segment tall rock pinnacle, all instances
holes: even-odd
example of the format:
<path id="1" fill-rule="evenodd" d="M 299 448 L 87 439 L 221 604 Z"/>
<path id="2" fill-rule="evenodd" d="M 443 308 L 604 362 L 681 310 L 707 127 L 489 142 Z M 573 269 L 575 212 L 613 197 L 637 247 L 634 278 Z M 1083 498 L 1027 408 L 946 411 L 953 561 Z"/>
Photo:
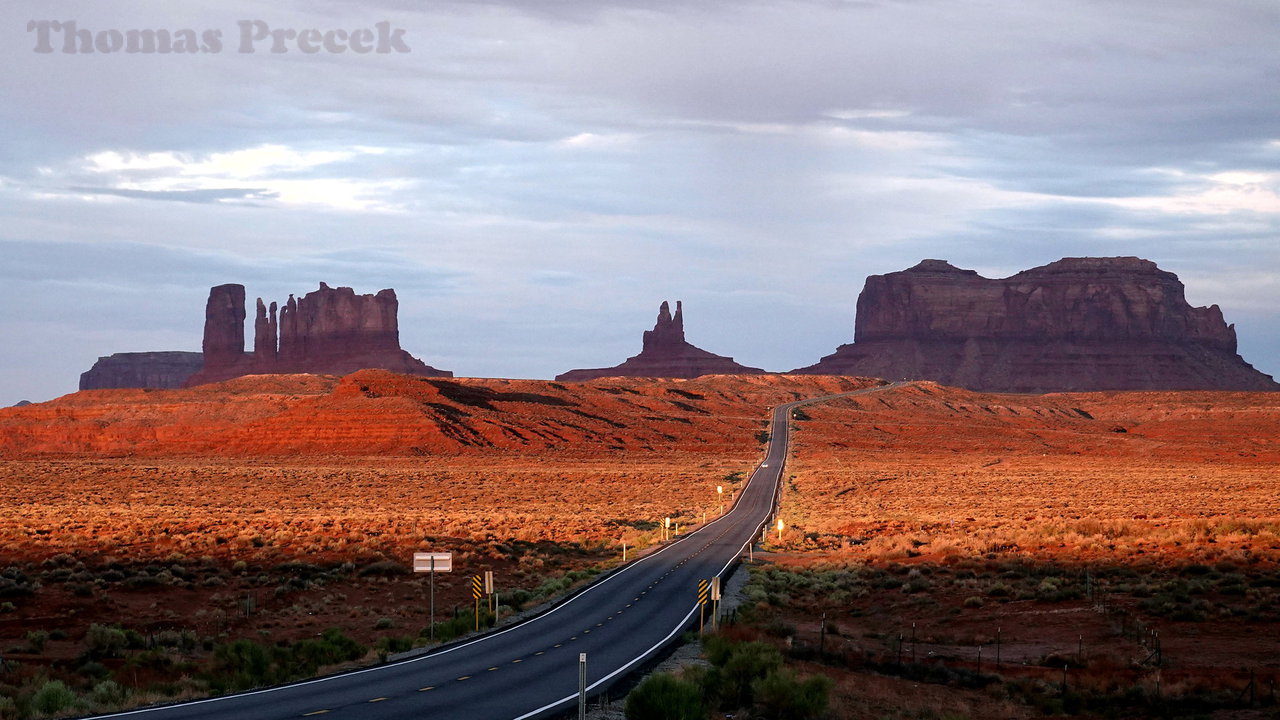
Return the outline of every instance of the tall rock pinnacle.
<path id="1" fill-rule="evenodd" d="M 251 354 L 244 353 L 245 290 L 242 285 L 225 285 L 212 288 L 206 311 L 204 368 L 189 379 L 187 386 L 213 382 L 249 374 L 288 373 L 346 374 L 364 368 L 379 368 L 403 373 L 430 376 L 453 376 L 448 372 L 429 367 L 400 348 L 398 330 L 398 302 L 394 290 L 386 289 L 374 295 L 358 295 L 349 287 L 332 288 L 322 282 L 318 290 L 297 299 L 291 294 L 283 307 L 257 299 L 254 326 L 254 348 Z"/>
<path id="2" fill-rule="evenodd" d="M 555 377 L 560 381 L 581 381 L 601 377 L 621 376 L 630 377 L 663 377 L 690 378 L 711 374 L 757 374 L 766 372 L 758 368 L 747 367 L 734 362 L 731 358 L 717 355 L 693 346 L 685 340 L 682 303 L 677 300 L 675 315 L 671 314 L 669 303 L 663 300 L 653 330 L 643 331 L 641 352 L 616 367 L 572 370 Z"/>

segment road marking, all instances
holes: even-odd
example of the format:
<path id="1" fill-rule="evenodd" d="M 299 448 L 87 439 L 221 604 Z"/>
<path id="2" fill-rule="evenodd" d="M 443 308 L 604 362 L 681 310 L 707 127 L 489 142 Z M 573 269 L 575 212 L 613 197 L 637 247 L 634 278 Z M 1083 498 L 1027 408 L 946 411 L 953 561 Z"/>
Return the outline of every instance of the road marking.
<path id="1" fill-rule="evenodd" d="M 366 701 L 369 703 L 373 703 L 380 702 L 384 701 L 388 699 L 387 697 L 379 697 Z"/>
<path id="2" fill-rule="evenodd" d="M 472 676 L 462 676 L 458 678 L 457 677 L 457 681 L 464 681 L 468 679 Z"/>
<path id="3" fill-rule="evenodd" d="M 498 667 L 494 666 L 496 667 L 492 667 L 488 668 L 489 673 L 490 672 L 498 670 Z"/>
<path id="4" fill-rule="evenodd" d="M 428 686 L 419 689 L 419 692 L 426 692 L 434 689 L 434 686 Z"/>
<path id="5" fill-rule="evenodd" d="M 539 651 L 535 653 L 535 656 L 543 655 L 546 652 L 544 651 Z"/>
<path id="6" fill-rule="evenodd" d="M 303 714 L 304 717 L 315 716 L 325 714 L 331 711 L 326 709 L 319 710 Z"/>
<path id="7" fill-rule="evenodd" d="M 559 648 L 563 646 L 562 642 L 561 644 L 557 644 L 552 647 L 556 648 Z"/>
<path id="8" fill-rule="evenodd" d="M 512 661 L 513 664 L 522 662 L 522 659 L 516 659 Z"/>

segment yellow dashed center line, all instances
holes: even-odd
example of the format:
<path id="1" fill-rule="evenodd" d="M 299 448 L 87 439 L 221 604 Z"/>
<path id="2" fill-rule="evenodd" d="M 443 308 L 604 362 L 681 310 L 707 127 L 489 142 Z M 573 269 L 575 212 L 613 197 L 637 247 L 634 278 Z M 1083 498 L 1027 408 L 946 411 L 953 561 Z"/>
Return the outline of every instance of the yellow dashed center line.
<path id="1" fill-rule="evenodd" d="M 468 679 L 472 676 L 462 676 L 458 678 L 457 677 L 457 681 L 463 681 Z"/>
<path id="2" fill-rule="evenodd" d="M 330 712 L 327 708 L 303 714 L 304 717 L 315 716 L 325 714 Z"/>
<path id="3" fill-rule="evenodd" d="M 489 670 L 490 672 L 498 670 L 498 667 L 491 667 L 487 669 Z"/>
<path id="4" fill-rule="evenodd" d="M 419 692 L 424 692 L 429 691 L 434 689 L 434 686 L 428 686 L 419 689 Z"/>
<path id="5" fill-rule="evenodd" d="M 370 700 L 367 702 L 372 703 L 381 702 L 387 700 L 387 698 L 385 697 L 379 697 Z"/>

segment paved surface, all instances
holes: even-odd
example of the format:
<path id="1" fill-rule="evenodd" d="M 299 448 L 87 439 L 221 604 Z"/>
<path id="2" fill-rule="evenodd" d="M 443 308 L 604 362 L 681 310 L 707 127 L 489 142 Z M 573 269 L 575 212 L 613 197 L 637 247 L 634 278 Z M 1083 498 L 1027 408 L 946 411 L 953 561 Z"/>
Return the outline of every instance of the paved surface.
<path id="1" fill-rule="evenodd" d="M 831 396 L 781 405 L 773 412 L 768 456 L 753 473 L 735 505 L 726 515 L 601 579 L 566 602 L 531 620 L 414 659 L 270 689 L 106 716 L 158 720 L 270 720 L 309 717 L 329 719 L 452 718 L 507 720 L 546 717 L 576 707 L 579 653 L 587 653 L 587 681 L 592 694 L 600 692 L 662 650 L 698 622 L 697 580 L 722 574 L 760 534 L 773 513 L 788 443 L 787 418 L 795 406 L 840 396 Z M 893 385 L 845 394 L 859 394 L 897 387 Z"/>

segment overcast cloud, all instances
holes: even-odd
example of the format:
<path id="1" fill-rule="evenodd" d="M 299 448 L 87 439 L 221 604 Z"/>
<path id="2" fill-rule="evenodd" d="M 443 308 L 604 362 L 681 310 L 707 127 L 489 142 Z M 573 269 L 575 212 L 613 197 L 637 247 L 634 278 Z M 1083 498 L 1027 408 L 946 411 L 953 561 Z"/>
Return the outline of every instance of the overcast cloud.
<path id="1" fill-rule="evenodd" d="M 7 0 L 0 10 L 0 300 L 6 307 L 0 353 L 0 406 L 68 393 L 97 356 L 126 351 L 198 350 L 207 287 L 233 281 L 270 300 L 310 291 L 321 281 L 369 292 L 394 286 L 401 300 L 402 345 L 428 363 L 466 376 L 550 377 L 569 368 L 612 365 L 635 353 L 661 299 L 684 299 L 691 342 L 749 365 L 780 371 L 812 363 L 852 337 L 854 302 L 865 278 L 934 257 L 999 277 L 1070 255 L 1138 255 L 1180 275 L 1194 305 L 1218 304 L 1238 329 L 1242 356 L 1267 373 L 1280 374 L 1280 43 L 1280 6 L 1272 0 L 989 1 L 927 0 L 752 2 L 502 0 L 176 3 Z M 87 29 L 220 29 L 222 52 L 196 54 L 82 54 L 38 53 L 31 20 L 73 20 Z M 240 19 L 296 30 L 370 27 L 384 20 L 403 30 L 408 54 L 238 52 Z"/>

